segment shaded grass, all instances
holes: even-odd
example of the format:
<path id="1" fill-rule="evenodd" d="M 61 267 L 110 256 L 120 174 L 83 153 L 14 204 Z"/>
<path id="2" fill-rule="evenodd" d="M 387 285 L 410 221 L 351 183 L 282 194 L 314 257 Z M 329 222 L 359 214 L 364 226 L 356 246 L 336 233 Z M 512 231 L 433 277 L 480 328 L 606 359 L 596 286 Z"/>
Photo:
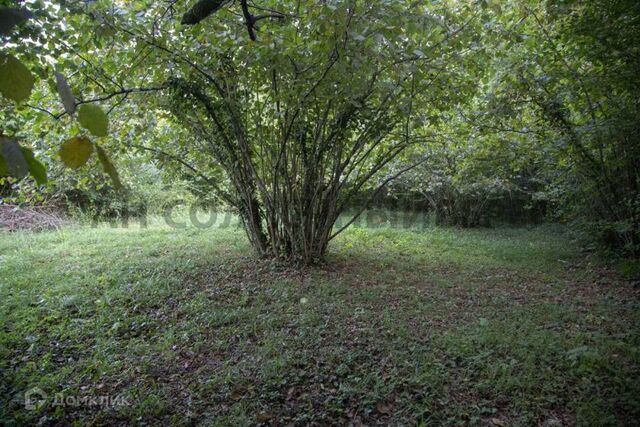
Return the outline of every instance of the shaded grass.
<path id="1" fill-rule="evenodd" d="M 6 423 L 112 423 L 116 422 L 220 424 L 356 424 L 631 425 L 640 417 L 638 289 L 593 265 L 578 253 L 573 242 L 557 227 L 485 230 L 364 228 L 354 227 L 332 243 L 326 266 L 293 271 L 277 264 L 253 259 L 241 229 L 172 229 L 155 225 L 147 229 L 73 228 L 39 234 L 19 233 L 0 236 L 0 355 L 1 419 Z M 127 406 L 55 405 L 55 393 L 71 396 L 122 396 Z M 37 386 L 50 396 L 37 411 L 24 410 L 23 393 Z"/>

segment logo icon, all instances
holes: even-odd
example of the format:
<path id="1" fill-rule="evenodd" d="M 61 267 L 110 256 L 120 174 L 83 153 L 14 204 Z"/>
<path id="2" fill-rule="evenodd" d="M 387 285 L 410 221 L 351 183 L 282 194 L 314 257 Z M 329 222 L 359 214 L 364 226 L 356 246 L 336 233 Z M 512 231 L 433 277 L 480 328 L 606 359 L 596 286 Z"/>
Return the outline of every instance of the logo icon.
<path id="1" fill-rule="evenodd" d="M 25 410 L 36 410 L 40 408 L 45 402 L 47 398 L 47 394 L 41 389 L 37 387 L 28 390 L 25 394 Z"/>

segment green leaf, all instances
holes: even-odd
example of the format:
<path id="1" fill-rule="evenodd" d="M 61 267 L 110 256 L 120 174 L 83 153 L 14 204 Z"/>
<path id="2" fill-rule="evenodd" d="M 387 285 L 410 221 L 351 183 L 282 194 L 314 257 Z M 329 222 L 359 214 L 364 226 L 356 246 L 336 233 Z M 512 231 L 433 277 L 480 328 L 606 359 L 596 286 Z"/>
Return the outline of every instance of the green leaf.
<path id="1" fill-rule="evenodd" d="M 41 162 L 36 159 L 32 150 L 21 146 L 22 153 L 28 165 L 29 171 L 32 176 L 36 181 L 37 184 L 40 185 L 47 183 L 47 175 L 45 166 Z"/>
<path id="2" fill-rule="evenodd" d="M 111 179 L 113 183 L 115 188 L 119 190 L 123 187 L 116 169 L 108 157 L 105 151 L 101 147 L 97 147 L 98 158 L 103 167 L 104 171 L 108 174 Z"/>
<path id="3" fill-rule="evenodd" d="M 24 9 L 1 7 L 0 10 L 0 35 L 6 36 L 10 34 L 14 27 L 20 24 L 25 21 L 32 16 L 30 12 Z"/>
<path id="4" fill-rule="evenodd" d="M 18 178 L 24 177 L 28 172 L 28 165 L 23 155 L 19 145 L 15 140 L 5 137 L 0 137 L 0 153 L 1 153 L 6 165 L 6 170 L 5 175 L 9 175 Z"/>
<path id="5" fill-rule="evenodd" d="M 95 31 L 95 35 L 99 38 L 109 38 L 113 37 L 116 33 L 114 29 L 109 25 L 104 24 L 99 26 L 98 26 Z"/>
<path id="6" fill-rule="evenodd" d="M 65 110 L 69 115 L 73 115 L 76 109 L 76 105 L 74 96 L 67 82 L 65 77 L 60 73 L 56 72 L 55 74 L 57 91 L 62 101 Z"/>
<path id="7" fill-rule="evenodd" d="M 69 168 L 76 169 L 86 164 L 93 151 L 93 144 L 89 139 L 83 136 L 76 136 L 65 141 L 60 149 L 59 154 L 64 164 Z"/>
<path id="8" fill-rule="evenodd" d="M 0 91 L 5 97 L 18 102 L 28 98 L 34 86 L 35 80 L 30 71 L 17 59 L 10 55 L 0 54 Z"/>
<path id="9" fill-rule="evenodd" d="M 101 108 L 98 106 L 90 104 L 82 104 L 78 111 L 78 119 L 81 125 L 95 135 L 100 137 L 108 135 L 108 118 Z"/>

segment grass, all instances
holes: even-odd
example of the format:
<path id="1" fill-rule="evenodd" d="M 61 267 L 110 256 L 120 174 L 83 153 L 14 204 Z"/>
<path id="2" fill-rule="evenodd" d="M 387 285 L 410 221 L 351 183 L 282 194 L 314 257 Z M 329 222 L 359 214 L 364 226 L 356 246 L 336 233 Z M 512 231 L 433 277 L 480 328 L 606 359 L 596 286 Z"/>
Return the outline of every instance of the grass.
<path id="1" fill-rule="evenodd" d="M 293 424 L 544 425 L 634 425 L 640 420 L 640 314 L 637 287 L 592 264 L 559 227 L 480 230 L 371 228 L 352 227 L 332 243 L 326 266 L 296 271 L 252 257 L 243 232 L 236 228 L 172 229 L 155 224 L 147 228 L 78 227 L 36 234 L 0 234 L 0 423 L 107 424 L 111 423 L 236 425 L 257 424 Z M 24 393 L 36 386 L 48 395 L 33 411 L 24 408 Z M 101 396 L 117 397 L 114 405 L 95 404 Z"/>

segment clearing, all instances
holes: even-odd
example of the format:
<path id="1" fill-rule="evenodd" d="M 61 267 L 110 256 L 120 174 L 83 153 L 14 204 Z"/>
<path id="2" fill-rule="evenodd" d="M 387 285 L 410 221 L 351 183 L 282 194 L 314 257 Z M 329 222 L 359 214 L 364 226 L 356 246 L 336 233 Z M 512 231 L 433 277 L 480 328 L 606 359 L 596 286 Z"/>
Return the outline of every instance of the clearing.
<path id="1" fill-rule="evenodd" d="M 6 423 L 123 423 L 237 425 L 249 424 L 446 424 L 515 425 L 634 424 L 640 417 L 640 316 L 638 287 L 601 268 L 584 255 L 561 227 L 503 228 L 487 230 L 366 228 L 354 226 L 332 243 L 326 266 L 296 270 L 253 258 L 244 232 L 236 228 L 176 229 L 161 226 L 118 228 L 77 226 L 39 233 L 0 233 L 0 421 Z M 35 410 L 24 409 L 24 393 L 36 386 L 49 396 Z M 102 395 L 115 399 L 112 405 L 94 404 Z"/>

